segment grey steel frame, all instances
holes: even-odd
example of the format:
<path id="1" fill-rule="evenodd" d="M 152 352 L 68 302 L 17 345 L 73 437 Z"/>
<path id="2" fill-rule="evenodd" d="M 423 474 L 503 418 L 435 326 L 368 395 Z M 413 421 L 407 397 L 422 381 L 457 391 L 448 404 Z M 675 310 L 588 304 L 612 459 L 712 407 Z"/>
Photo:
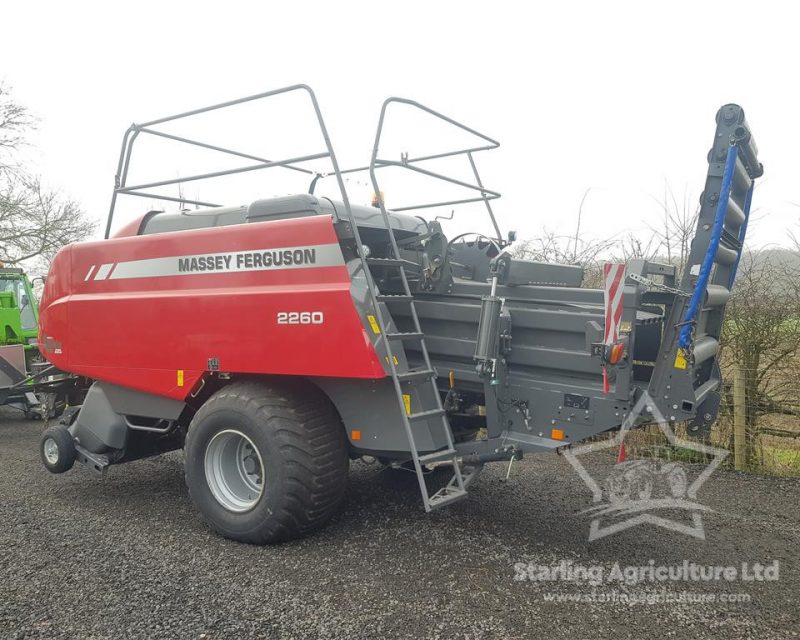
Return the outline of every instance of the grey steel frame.
<path id="1" fill-rule="evenodd" d="M 499 142 L 457 121 L 413 100 L 391 96 L 384 102 L 381 111 L 370 165 L 343 170 L 341 174 L 346 174 L 369 171 L 371 178 L 377 169 L 392 167 L 401 167 L 448 183 L 479 192 L 478 197 L 423 203 L 392 208 L 392 212 L 399 212 L 479 202 L 484 202 L 498 240 L 503 241 L 501 232 L 489 201 L 500 198 L 501 194 L 484 186 L 473 157 L 474 153 L 495 149 L 501 146 Z M 427 113 L 444 122 L 484 140 L 487 144 L 457 150 L 410 158 L 403 155 L 399 161 L 376 158 L 384 126 L 387 107 L 394 103 L 408 105 Z M 422 162 L 466 155 L 477 184 L 471 184 L 415 165 Z M 373 186 L 377 185 L 374 178 Z"/>
<path id="2" fill-rule="evenodd" d="M 316 177 L 321 174 L 296 164 L 330 157 L 333 172 L 336 177 L 348 217 L 352 217 L 349 201 L 335 154 L 315 94 L 308 85 L 298 84 L 221 103 L 153 120 L 140 124 L 132 124 L 125 133 L 119 158 L 114 187 L 104 237 L 109 238 L 118 195 L 128 195 L 208 207 L 220 207 L 224 205 L 151 193 L 142 190 L 146 189 L 199 180 L 209 179 L 246 172 L 282 167 Z M 219 146 L 175 135 L 154 129 L 158 125 L 204 113 L 302 90 L 308 94 L 327 149 L 323 152 L 275 161 Z M 256 161 L 256 164 L 202 174 L 129 186 L 127 182 L 135 140 L 143 133 L 230 155 Z"/>

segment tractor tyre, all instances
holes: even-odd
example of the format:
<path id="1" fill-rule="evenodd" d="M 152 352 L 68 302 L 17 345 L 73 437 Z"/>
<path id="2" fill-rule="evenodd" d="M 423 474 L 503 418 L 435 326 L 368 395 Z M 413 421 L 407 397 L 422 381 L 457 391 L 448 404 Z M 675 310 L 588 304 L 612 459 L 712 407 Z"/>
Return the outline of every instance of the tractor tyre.
<path id="1" fill-rule="evenodd" d="M 245 381 L 233 383 L 216 392 L 196 413 L 188 430 L 185 446 L 186 481 L 192 500 L 212 529 L 227 538 L 253 544 L 269 544 L 300 537 L 324 525 L 336 511 L 342 501 L 347 483 L 349 460 L 347 439 L 339 416 L 326 396 L 310 383 L 279 381 Z"/>
<path id="2" fill-rule="evenodd" d="M 64 425 L 55 425 L 46 429 L 43 433 L 40 440 L 40 457 L 47 470 L 54 474 L 63 473 L 71 469 L 76 459 L 76 451 L 73 436 Z"/>

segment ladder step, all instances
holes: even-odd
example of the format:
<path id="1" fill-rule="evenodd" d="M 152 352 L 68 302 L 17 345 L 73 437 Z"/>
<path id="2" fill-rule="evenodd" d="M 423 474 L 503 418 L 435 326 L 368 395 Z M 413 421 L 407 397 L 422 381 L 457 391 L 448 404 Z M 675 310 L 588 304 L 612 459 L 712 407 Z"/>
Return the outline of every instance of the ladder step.
<path id="1" fill-rule="evenodd" d="M 390 302 L 394 302 L 413 301 L 414 299 L 413 295 L 399 294 L 378 294 L 375 298 L 379 301 Z"/>
<path id="2" fill-rule="evenodd" d="M 456 453 L 456 449 L 448 448 L 446 449 L 423 455 L 418 457 L 419 462 L 424 464 L 425 462 L 440 461 L 443 457 L 450 456 Z"/>
<path id="3" fill-rule="evenodd" d="M 428 501 L 430 509 L 439 508 L 452 503 L 463 499 L 468 495 L 467 491 L 456 488 L 445 487 L 434 494 Z"/>
<path id="4" fill-rule="evenodd" d="M 387 339 L 406 340 L 410 340 L 414 339 L 419 340 L 423 338 L 424 334 L 420 332 L 392 332 L 384 334 Z"/>
<path id="5" fill-rule="evenodd" d="M 415 413 L 413 413 L 407 416 L 409 421 L 413 421 L 422 420 L 435 417 L 440 417 L 445 415 L 445 409 L 433 409 Z"/>
<path id="6" fill-rule="evenodd" d="M 418 264 L 409 260 L 394 258 L 370 258 L 366 258 L 366 263 L 370 265 L 386 267 L 412 267 L 419 268 Z"/>
<path id="7" fill-rule="evenodd" d="M 433 378 L 436 374 L 434 370 L 430 369 L 423 369 L 419 370 L 411 370 L 407 372 L 399 373 L 397 375 L 398 380 L 403 381 L 410 381 Z"/>

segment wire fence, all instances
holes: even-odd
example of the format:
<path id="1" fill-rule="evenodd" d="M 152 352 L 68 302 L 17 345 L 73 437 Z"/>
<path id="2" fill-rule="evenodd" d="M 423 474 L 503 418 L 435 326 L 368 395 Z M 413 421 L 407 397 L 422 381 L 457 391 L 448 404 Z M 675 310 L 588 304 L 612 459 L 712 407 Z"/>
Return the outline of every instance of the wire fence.
<path id="1" fill-rule="evenodd" d="M 766 380 L 758 375 L 758 371 L 730 362 L 723 365 L 725 383 L 720 391 L 721 403 L 718 419 L 704 442 L 731 452 L 722 465 L 737 470 L 783 476 L 800 476 L 800 380 Z M 708 457 L 687 447 L 673 447 L 657 424 L 628 432 L 625 439 L 628 455 L 635 457 L 653 457 L 691 462 L 705 462 Z M 676 424 L 674 430 L 679 439 L 689 440 L 685 424 Z"/>

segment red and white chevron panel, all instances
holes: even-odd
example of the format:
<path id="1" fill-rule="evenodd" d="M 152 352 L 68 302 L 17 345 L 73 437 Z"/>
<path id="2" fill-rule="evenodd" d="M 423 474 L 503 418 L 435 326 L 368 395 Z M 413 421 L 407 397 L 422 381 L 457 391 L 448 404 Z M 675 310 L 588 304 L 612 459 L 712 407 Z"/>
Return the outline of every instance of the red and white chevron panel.
<path id="1" fill-rule="evenodd" d="M 623 308 L 623 287 L 625 275 L 625 265 L 621 263 L 604 263 L 603 268 L 604 296 L 605 317 L 604 342 L 608 346 L 618 340 Z"/>

